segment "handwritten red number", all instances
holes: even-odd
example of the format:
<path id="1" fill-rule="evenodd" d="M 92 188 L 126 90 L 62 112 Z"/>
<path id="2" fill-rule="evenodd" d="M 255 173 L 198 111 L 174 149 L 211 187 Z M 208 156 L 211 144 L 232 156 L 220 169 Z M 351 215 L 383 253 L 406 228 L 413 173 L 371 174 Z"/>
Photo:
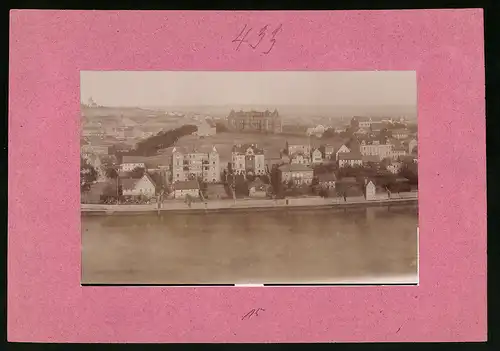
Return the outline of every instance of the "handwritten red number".
<path id="1" fill-rule="evenodd" d="M 260 38 L 256 45 L 249 45 L 254 49 L 258 48 L 257 47 L 261 42 L 265 36 L 266 32 L 267 29 L 269 25 L 267 25 L 260 29 L 259 34 L 258 34 Z"/>
<path id="2" fill-rule="evenodd" d="M 280 24 L 272 33 L 272 39 L 270 40 L 272 44 L 268 51 L 262 53 L 267 54 L 271 53 L 270 52 L 273 48 L 276 42 L 275 36 L 282 30 L 282 25 Z"/>
<path id="3" fill-rule="evenodd" d="M 246 38 L 252 29 L 253 28 L 249 28 L 245 33 L 247 26 L 246 24 L 243 29 L 238 35 L 232 42 L 234 43 L 237 42 L 239 43 L 236 48 L 235 50 L 238 51 L 242 43 L 244 42 L 248 43 L 246 39 Z"/>

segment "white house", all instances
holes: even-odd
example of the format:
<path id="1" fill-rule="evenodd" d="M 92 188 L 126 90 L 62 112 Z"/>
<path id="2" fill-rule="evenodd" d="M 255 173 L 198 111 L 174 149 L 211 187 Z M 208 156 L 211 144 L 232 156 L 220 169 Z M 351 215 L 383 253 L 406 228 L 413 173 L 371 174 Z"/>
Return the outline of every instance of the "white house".
<path id="1" fill-rule="evenodd" d="M 339 166 L 340 167 L 352 166 L 350 167 L 358 166 L 362 166 L 363 162 L 362 155 L 358 153 L 353 152 L 350 152 L 346 153 L 342 153 L 338 154 L 338 158 Z"/>
<path id="2" fill-rule="evenodd" d="M 311 156 L 312 156 L 311 159 L 312 164 L 318 164 L 322 163 L 323 159 L 323 156 L 321 150 L 318 148 L 316 148 L 312 151 Z"/>
<path id="3" fill-rule="evenodd" d="M 149 175 L 150 174 L 145 173 L 143 177 L 139 179 L 121 179 L 122 191 L 123 196 L 144 196 L 150 198 L 154 196 L 156 192 L 156 186 L 153 180 Z"/>
<path id="4" fill-rule="evenodd" d="M 392 151 L 393 145 L 387 143 L 381 143 L 377 140 L 365 141 L 364 139 L 360 144 L 360 151 L 363 156 L 375 156 L 379 157 L 379 160 L 392 156 Z"/>
<path id="5" fill-rule="evenodd" d="M 376 188 L 375 184 L 371 181 L 370 181 L 366 184 L 365 188 L 365 192 L 366 200 L 375 200 L 376 198 Z"/>
<path id="6" fill-rule="evenodd" d="M 123 172 L 129 172 L 135 169 L 136 168 L 146 168 L 145 162 L 145 158 L 141 156 L 123 156 L 122 162 L 120 165 L 120 170 Z"/>
<path id="7" fill-rule="evenodd" d="M 386 168 L 388 171 L 394 174 L 398 174 L 402 168 L 403 164 L 402 162 L 391 162 Z"/>
<path id="8" fill-rule="evenodd" d="M 199 184 L 197 180 L 188 180 L 186 181 L 179 181 L 175 183 L 174 182 L 173 188 L 174 186 L 174 198 L 177 199 L 183 199 L 188 195 L 192 197 L 197 198 L 199 197 Z"/>

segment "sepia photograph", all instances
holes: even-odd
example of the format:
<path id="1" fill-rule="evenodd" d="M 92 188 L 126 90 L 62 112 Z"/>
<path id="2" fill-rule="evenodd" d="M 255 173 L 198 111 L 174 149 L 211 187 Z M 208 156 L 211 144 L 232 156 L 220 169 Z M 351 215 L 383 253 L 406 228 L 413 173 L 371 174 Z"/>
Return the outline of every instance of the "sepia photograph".
<path id="1" fill-rule="evenodd" d="M 81 250 L 81 283 L 87 285 L 216 285 L 418 284 L 418 162 L 417 81 L 415 71 L 269 71 L 253 72 L 203 71 L 80 71 L 81 136 L 80 140 Z"/>

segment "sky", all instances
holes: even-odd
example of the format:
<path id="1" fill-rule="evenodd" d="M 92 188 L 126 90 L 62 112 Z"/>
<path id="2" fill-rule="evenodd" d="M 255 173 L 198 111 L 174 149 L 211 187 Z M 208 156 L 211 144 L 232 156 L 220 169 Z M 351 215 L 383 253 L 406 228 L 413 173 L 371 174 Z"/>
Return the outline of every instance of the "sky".
<path id="1" fill-rule="evenodd" d="M 81 101 L 87 103 L 91 96 L 98 105 L 121 107 L 209 106 L 248 105 L 290 105 L 345 106 L 349 105 L 372 106 L 403 105 L 416 106 L 417 100 L 416 71 L 324 71 L 236 72 L 221 71 L 217 72 L 199 71 L 81 71 Z"/>

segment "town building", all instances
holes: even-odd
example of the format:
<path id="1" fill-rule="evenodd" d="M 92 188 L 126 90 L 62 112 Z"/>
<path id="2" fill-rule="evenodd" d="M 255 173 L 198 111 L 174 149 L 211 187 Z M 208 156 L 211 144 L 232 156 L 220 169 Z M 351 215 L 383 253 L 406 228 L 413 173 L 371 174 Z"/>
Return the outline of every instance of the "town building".
<path id="1" fill-rule="evenodd" d="M 377 156 L 381 160 L 388 157 L 391 157 L 392 153 L 392 145 L 387 143 L 381 143 L 377 140 L 362 140 L 360 144 L 360 151 L 363 156 Z"/>
<path id="2" fill-rule="evenodd" d="M 130 178 L 120 179 L 120 183 L 122 187 L 122 192 L 123 196 L 130 196 L 134 197 L 139 196 L 143 196 L 147 198 L 151 198 L 155 196 L 156 192 L 156 185 L 155 183 L 149 174 L 145 173 L 142 178 L 138 179 Z"/>
<path id="3" fill-rule="evenodd" d="M 362 163 L 365 165 L 372 163 L 372 164 L 381 162 L 379 156 L 375 155 L 362 155 Z"/>
<path id="4" fill-rule="evenodd" d="M 337 178 L 333 172 L 330 172 L 326 173 L 322 173 L 317 176 L 319 186 L 324 189 L 334 189 Z"/>
<path id="5" fill-rule="evenodd" d="M 400 140 L 408 138 L 409 134 L 409 131 L 406 129 L 400 128 L 402 129 L 396 129 L 392 130 L 392 137 L 396 139 Z"/>
<path id="6" fill-rule="evenodd" d="M 360 153 L 354 152 L 349 152 L 347 153 L 339 153 L 338 156 L 338 160 L 339 166 L 340 168 L 350 166 L 350 167 L 361 166 L 363 165 L 362 155 Z"/>
<path id="7" fill-rule="evenodd" d="M 393 174 L 397 174 L 401 171 L 403 164 L 402 162 L 397 162 L 397 161 L 395 162 L 391 162 L 391 163 L 387 165 L 386 169 Z"/>
<path id="8" fill-rule="evenodd" d="M 369 133 L 369 129 L 361 128 L 360 128 L 353 133 L 355 135 L 361 135 L 359 136 L 367 135 Z"/>
<path id="9" fill-rule="evenodd" d="M 356 116 L 351 119 L 351 126 L 356 128 L 369 129 L 372 123 L 374 123 L 371 117 L 360 116 Z"/>
<path id="10" fill-rule="evenodd" d="M 278 167 L 281 175 L 281 182 L 286 183 L 292 181 L 297 185 L 308 184 L 312 184 L 313 174 L 313 169 L 309 167 L 302 164 L 289 164 Z"/>
<path id="11" fill-rule="evenodd" d="M 174 196 L 175 199 L 184 199 L 187 197 L 185 196 L 190 196 L 194 198 L 198 198 L 199 197 L 199 193 L 200 187 L 198 181 L 195 179 L 190 179 L 192 180 L 188 180 L 178 181 L 173 184 Z"/>
<path id="12" fill-rule="evenodd" d="M 205 182 L 210 183 L 218 183 L 221 179 L 221 170 L 219 154 L 216 148 L 213 147 L 209 150 L 193 150 L 189 152 L 182 148 L 174 147 L 172 150 L 172 181 L 174 182 L 191 180 L 192 179 L 201 179 Z"/>
<path id="13" fill-rule="evenodd" d="M 265 159 L 264 150 L 260 148 L 255 144 L 239 144 L 233 146 L 232 151 L 231 165 L 232 169 L 235 174 L 240 174 L 244 175 L 249 174 L 258 175 L 262 175 L 266 173 L 266 166 Z"/>
<path id="14" fill-rule="evenodd" d="M 290 163 L 291 164 L 300 164 L 308 166 L 311 165 L 311 161 L 310 154 L 307 154 L 299 151 L 289 155 Z"/>
<path id="15" fill-rule="evenodd" d="M 86 145 L 81 145 L 81 154 L 86 154 L 107 155 L 109 151 L 109 146 L 105 145 L 98 145 L 84 144 Z"/>
<path id="16" fill-rule="evenodd" d="M 302 153 L 308 155 L 310 155 L 311 151 L 311 145 L 307 144 L 288 144 L 287 147 L 288 153 L 290 156 L 296 153 Z"/>
<path id="17" fill-rule="evenodd" d="M 343 153 L 349 153 L 352 151 L 344 144 L 336 151 L 335 156 L 335 160 L 338 161 L 339 159 L 339 155 Z"/>
<path id="18" fill-rule="evenodd" d="M 397 146 L 395 146 L 392 148 L 391 157 L 393 160 L 397 160 L 401 158 L 402 157 L 407 155 L 407 148 L 401 145 Z"/>
<path id="19" fill-rule="evenodd" d="M 282 133 L 282 120 L 276 108 L 272 113 L 268 110 L 261 112 L 252 110 L 250 111 L 241 111 L 236 112 L 232 109 L 227 119 L 228 121 L 228 126 L 230 130 L 243 132 L 247 131 L 269 133 Z"/>
<path id="20" fill-rule="evenodd" d="M 120 171 L 123 172 L 130 172 L 137 168 L 141 168 L 146 169 L 145 158 L 144 156 L 129 156 L 125 155 L 124 157 L 123 155 L 122 161 L 120 165 Z"/>
<path id="21" fill-rule="evenodd" d="M 323 154 L 320 149 L 321 148 L 315 148 L 311 153 L 311 163 L 314 164 L 319 164 L 323 162 Z"/>

